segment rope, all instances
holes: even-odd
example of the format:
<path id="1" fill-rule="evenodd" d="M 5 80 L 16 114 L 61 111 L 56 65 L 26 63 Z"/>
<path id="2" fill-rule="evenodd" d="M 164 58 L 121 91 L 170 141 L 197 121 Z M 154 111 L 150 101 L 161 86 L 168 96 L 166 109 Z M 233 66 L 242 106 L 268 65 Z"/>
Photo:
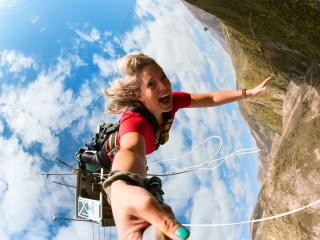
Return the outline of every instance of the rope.
<path id="1" fill-rule="evenodd" d="M 206 161 L 202 163 L 188 167 L 180 169 L 176 169 L 173 171 L 169 171 L 165 173 L 151 173 L 146 175 L 151 176 L 167 176 L 180 174 L 193 171 L 200 169 L 200 170 L 204 170 L 211 171 L 217 168 L 226 160 L 234 156 L 258 152 L 261 149 L 255 148 L 246 148 L 237 150 L 226 156 L 220 158 L 214 159 L 216 155 L 220 152 L 223 144 L 221 136 L 211 136 L 203 141 L 199 144 L 193 149 L 185 154 L 179 157 L 170 159 L 160 160 L 152 163 L 147 166 L 149 167 L 153 165 L 164 162 L 175 161 L 179 160 L 186 157 L 190 155 L 205 143 L 214 138 L 219 139 L 219 146 L 216 152 Z M 304 210 L 308 208 L 316 206 L 320 203 L 320 199 L 315 201 L 296 209 L 291 210 L 286 212 L 271 216 L 257 219 L 248 220 L 237 222 L 224 223 L 212 224 L 188 224 L 186 223 L 181 225 L 188 227 L 216 227 L 231 226 L 236 225 L 253 223 L 260 222 L 277 219 L 281 217 L 287 216 Z M 212 162 L 216 162 L 220 161 L 217 166 L 213 167 L 214 168 L 202 167 Z M 110 230 L 110 238 L 111 236 L 111 228 Z"/>
<path id="2" fill-rule="evenodd" d="M 260 222 L 276 219 L 282 217 L 296 213 L 304 210 L 310 207 L 313 207 L 319 204 L 320 203 L 320 199 L 309 204 L 293 210 L 282 213 L 272 216 L 262 218 L 258 219 L 249 220 L 238 222 L 225 223 L 215 224 L 182 224 L 183 226 L 190 227 L 215 227 L 230 226 L 244 224 Z"/>
<path id="3" fill-rule="evenodd" d="M 254 153 L 255 153 L 261 150 L 257 148 L 246 148 L 237 150 L 226 156 L 220 158 L 214 159 L 216 156 L 220 151 L 223 145 L 222 137 L 218 136 L 211 136 L 203 141 L 199 144 L 193 149 L 185 154 L 179 157 L 170 159 L 160 160 L 152 163 L 148 165 L 148 167 L 152 166 L 152 165 L 164 162 L 167 162 L 176 161 L 186 157 L 190 155 L 194 152 L 201 146 L 210 140 L 214 138 L 218 139 L 219 141 L 219 146 L 216 152 L 212 154 L 212 155 L 208 160 L 196 165 L 189 167 L 179 169 L 173 168 L 172 167 L 170 171 L 163 173 L 149 173 L 146 175 L 151 176 L 169 176 L 176 175 L 193 171 L 198 170 L 198 169 L 203 170 L 212 171 L 219 167 L 223 162 L 229 158 L 239 155 Z M 221 159 L 221 162 L 216 166 L 212 168 L 204 167 L 204 166 L 210 164 L 208 163 L 220 161 Z"/>
<path id="4" fill-rule="evenodd" d="M 182 168 L 182 169 L 164 173 L 152 173 L 147 175 L 152 176 L 164 176 L 175 175 L 197 170 L 197 169 L 211 171 L 217 168 L 226 160 L 234 156 L 258 152 L 261 149 L 253 148 L 240 149 L 226 156 L 216 159 L 213 158 L 220 152 L 222 145 L 222 141 L 221 137 L 217 136 L 212 136 L 203 141 L 194 148 L 194 149 L 179 157 L 170 159 L 160 160 L 150 164 L 149 167 L 155 164 L 164 162 L 175 161 L 179 160 L 186 157 L 190 155 L 195 151 L 202 145 L 213 138 L 217 138 L 220 142 L 220 145 L 217 151 L 213 154 L 211 158 L 203 163 L 186 168 Z M 182 224 L 183 226 L 190 227 L 217 227 L 230 226 L 244 224 L 254 223 L 259 222 L 276 219 L 302 211 L 310 207 L 314 207 L 320 203 L 320 199 L 296 209 L 275 215 L 258 219 L 247 220 L 245 221 L 227 223 L 209 224 Z M 216 162 L 220 161 L 217 166 L 213 167 L 214 168 L 202 167 L 212 162 Z"/>
<path id="5" fill-rule="evenodd" d="M 176 175 L 185 173 L 197 170 L 201 170 L 212 171 L 216 169 L 225 161 L 229 158 L 239 155 L 240 155 L 259 152 L 261 150 L 257 148 L 246 148 L 237 150 L 233 152 L 232 153 L 220 158 L 214 159 L 216 156 L 220 151 L 223 145 L 222 137 L 218 136 L 210 136 L 197 145 L 195 148 L 183 155 L 179 157 L 169 159 L 161 160 L 154 162 L 148 165 L 148 167 L 157 164 L 164 162 L 176 161 L 184 158 L 190 155 L 194 152 L 201 146 L 210 140 L 215 138 L 219 140 L 219 146 L 216 152 L 212 154 L 212 156 L 207 160 L 199 164 L 184 168 L 179 169 L 172 167 L 171 170 L 164 173 L 148 173 L 147 176 L 156 176 L 160 177 Z M 211 168 L 207 167 L 203 167 L 206 165 L 213 162 L 217 162 L 220 161 L 217 166 Z M 100 173 L 91 173 L 94 175 L 100 177 Z M 101 180 L 105 180 L 104 176 L 103 178 L 102 176 Z"/>
<path id="6" fill-rule="evenodd" d="M 180 159 L 187 156 L 191 154 L 198 148 L 207 141 L 213 138 L 217 138 L 218 139 L 220 143 L 217 151 L 213 154 L 211 158 L 210 158 L 206 161 L 200 164 L 189 167 L 183 168 L 179 170 L 173 171 L 169 171 L 165 173 L 150 173 L 146 175 L 149 176 L 165 176 L 176 175 L 188 172 L 194 171 L 202 167 L 210 162 L 220 151 L 222 147 L 222 138 L 219 136 L 212 136 L 202 142 L 196 146 L 197 147 L 181 157 L 166 160 L 162 160 L 157 162 L 156 163 L 168 161 L 172 161 Z"/>

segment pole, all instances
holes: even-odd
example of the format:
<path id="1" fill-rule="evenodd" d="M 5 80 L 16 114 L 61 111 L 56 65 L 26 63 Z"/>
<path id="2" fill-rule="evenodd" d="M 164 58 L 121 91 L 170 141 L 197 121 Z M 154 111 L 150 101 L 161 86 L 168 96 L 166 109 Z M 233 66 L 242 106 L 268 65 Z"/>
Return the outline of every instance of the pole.
<path id="1" fill-rule="evenodd" d="M 87 222 L 94 222 L 91 220 L 81 219 L 69 218 L 61 217 L 57 217 L 55 214 L 53 217 L 53 221 L 59 220 L 68 221 L 72 221 Z"/>
<path id="2" fill-rule="evenodd" d="M 45 177 L 52 176 L 62 176 L 75 175 L 75 173 L 42 173 L 39 175 L 47 176 Z"/>
<path id="3" fill-rule="evenodd" d="M 72 188 L 76 188 L 77 187 L 70 185 L 61 183 L 54 181 L 50 181 L 56 184 L 62 185 L 68 187 Z"/>

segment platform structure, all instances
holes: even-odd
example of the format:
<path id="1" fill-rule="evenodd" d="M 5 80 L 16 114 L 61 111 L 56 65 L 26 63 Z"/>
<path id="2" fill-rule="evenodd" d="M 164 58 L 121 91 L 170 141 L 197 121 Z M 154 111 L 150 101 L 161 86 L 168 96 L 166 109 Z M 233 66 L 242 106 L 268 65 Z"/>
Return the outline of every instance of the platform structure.
<path id="1" fill-rule="evenodd" d="M 92 173 L 86 170 L 78 169 L 77 174 L 76 194 L 75 209 L 76 219 L 82 220 L 86 220 L 94 222 L 100 224 L 101 227 L 110 227 L 115 225 L 112 213 L 111 207 L 107 200 L 107 197 L 102 187 L 103 179 L 107 178 L 107 174 L 104 174 L 104 169 L 100 169 L 99 172 Z"/>

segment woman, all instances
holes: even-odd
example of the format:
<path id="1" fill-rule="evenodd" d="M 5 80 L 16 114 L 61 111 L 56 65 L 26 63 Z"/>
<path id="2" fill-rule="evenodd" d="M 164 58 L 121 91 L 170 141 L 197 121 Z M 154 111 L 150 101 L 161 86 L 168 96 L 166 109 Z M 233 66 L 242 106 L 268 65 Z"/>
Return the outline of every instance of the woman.
<path id="1" fill-rule="evenodd" d="M 111 177 L 104 183 L 104 188 L 110 199 L 114 218 L 117 227 L 119 239 L 141 239 L 143 230 L 151 224 L 155 226 L 169 239 L 187 239 L 189 232 L 176 221 L 170 207 L 162 203 L 161 199 L 157 201 L 153 195 L 145 189 L 143 183 L 146 176 L 146 155 L 156 150 L 158 145 L 165 143 L 168 138 L 168 132 L 176 111 L 181 108 L 190 108 L 211 107 L 254 96 L 264 91 L 271 77 L 267 78 L 255 88 L 246 90 L 223 91 L 201 94 L 193 94 L 182 92 L 173 92 L 171 84 L 161 67 L 151 58 L 143 54 L 137 54 L 124 57 L 124 68 L 125 78 L 114 82 L 105 92 L 108 101 L 107 108 L 108 113 L 122 113 L 117 139 L 118 145 L 118 150 L 112 162 Z M 161 129 L 154 132 L 154 125 L 145 112 L 151 113 L 151 117 Z"/>

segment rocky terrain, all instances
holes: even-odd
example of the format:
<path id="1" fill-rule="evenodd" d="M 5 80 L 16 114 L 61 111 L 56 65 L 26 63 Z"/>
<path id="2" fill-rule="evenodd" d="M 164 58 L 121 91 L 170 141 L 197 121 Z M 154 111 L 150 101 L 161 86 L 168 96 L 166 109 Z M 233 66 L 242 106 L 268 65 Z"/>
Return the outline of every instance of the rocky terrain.
<path id="1" fill-rule="evenodd" d="M 221 39 L 225 39 L 225 47 L 230 51 L 236 71 L 238 88 L 249 88 L 255 85 L 264 78 L 272 74 L 275 78 L 268 90 L 267 94 L 257 98 L 240 102 L 240 108 L 251 129 L 258 146 L 263 150 L 260 155 L 259 177 L 261 189 L 252 218 L 259 218 L 269 216 L 303 206 L 313 201 L 320 199 L 320 23 L 320 4 L 319 0 L 303 1 L 262 1 L 232 0 L 228 1 L 218 0 L 186 0 L 189 9 L 202 24 Z M 258 223 L 251 225 L 252 239 L 270 240 L 287 239 L 320 239 L 320 206 L 275 220 Z"/>

